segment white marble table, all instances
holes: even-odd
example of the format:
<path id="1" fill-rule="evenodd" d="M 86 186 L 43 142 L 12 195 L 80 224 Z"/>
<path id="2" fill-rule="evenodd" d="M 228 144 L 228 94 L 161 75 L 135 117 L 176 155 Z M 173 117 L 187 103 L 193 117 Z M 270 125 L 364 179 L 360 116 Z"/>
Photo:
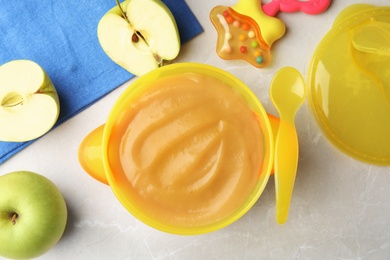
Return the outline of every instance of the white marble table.
<path id="1" fill-rule="evenodd" d="M 324 136 L 315 121 L 306 101 L 296 117 L 301 153 L 297 177 L 288 222 L 279 226 L 275 220 L 275 190 L 272 176 L 263 194 L 253 208 L 237 222 L 219 231 L 205 235 L 184 237 L 162 233 L 143 224 L 127 212 L 114 196 L 110 188 L 96 181 L 86 174 L 78 163 L 77 154 L 79 144 L 86 134 L 104 122 L 113 103 L 131 82 L 130 81 L 17 154 L 0 166 L 0 175 L 12 171 L 24 169 L 38 172 L 48 177 L 58 185 L 67 201 L 69 212 L 69 219 L 66 231 L 60 242 L 40 259 L 390 259 L 390 167 L 381 167 L 360 162 L 347 156 L 334 147 Z M 352 0 L 334 1 L 326 13 L 319 16 L 311 16 L 301 13 L 278 15 L 288 26 L 287 34 L 273 45 L 273 62 L 267 69 L 257 69 L 244 62 L 225 61 L 219 58 L 215 52 L 216 32 L 209 19 L 209 12 L 215 5 L 234 5 L 234 0 L 218 1 L 214 0 L 186 1 L 204 28 L 204 33 L 184 45 L 176 62 L 192 61 L 210 64 L 224 69 L 238 77 L 253 89 L 268 112 L 276 114 L 268 93 L 270 82 L 275 72 L 285 66 L 294 66 L 306 77 L 311 57 L 318 43 L 330 28 L 336 15 L 344 8 L 354 3 L 389 4 L 389 0 Z"/>

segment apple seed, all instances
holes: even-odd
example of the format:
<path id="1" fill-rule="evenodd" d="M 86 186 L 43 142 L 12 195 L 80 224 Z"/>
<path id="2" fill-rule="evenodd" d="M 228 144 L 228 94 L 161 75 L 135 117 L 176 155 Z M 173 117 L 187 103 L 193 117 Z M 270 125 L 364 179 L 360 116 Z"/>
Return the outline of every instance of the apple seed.
<path id="1" fill-rule="evenodd" d="M 139 38 L 136 33 L 133 33 L 132 38 L 132 42 L 137 43 L 139 40 Z"/>

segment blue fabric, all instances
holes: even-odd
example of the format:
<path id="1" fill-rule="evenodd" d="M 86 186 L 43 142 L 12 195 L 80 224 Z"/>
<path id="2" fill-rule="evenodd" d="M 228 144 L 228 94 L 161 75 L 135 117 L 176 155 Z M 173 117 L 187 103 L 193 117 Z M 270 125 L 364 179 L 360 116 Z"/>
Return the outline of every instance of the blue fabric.
<path id="1" fill-rule="evenodd" d="M 111 61 L 101 48 L 98 41 L 96 31 L 98 22 L 107 11 L 116 5 L 115 0 L 71 1 L 43 0 L 32 1 L 28 0 L 20 0 L 16 1 L 0 0 L 0 65 L 11 60 L 20 59 L 27 59 L 35 61 L 47 72 L 58 92 L 61 106 L 60 115 L 56 126 L 62 123 L 87 107 L 133 77 L 132 75 Z M 163 0 L 175 17 L 178 27 L 182 44 L 186 42 L 203 31 L 196 18 L 183 0 Z M 0 164 L 31 143 L 33 141 L 21 143 L 0 141 Z"/>

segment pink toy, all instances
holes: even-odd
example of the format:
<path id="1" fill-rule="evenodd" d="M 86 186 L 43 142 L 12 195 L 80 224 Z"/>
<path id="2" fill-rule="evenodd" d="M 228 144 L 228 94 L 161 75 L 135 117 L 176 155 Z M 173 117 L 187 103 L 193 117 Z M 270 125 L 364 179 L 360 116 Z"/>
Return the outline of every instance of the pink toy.
<path id="1" fill-rule="evenodd" d="M 305 13 L 315 15 L 313 14 L 318 14 L 323 12 L 327 9 L 331 2 L 331 0 L 306 0 L 308 1 L 300 0 L 272 0 L 271 2 L 262 6 L 263 10 L 267 15 L 271 16 L 275 16 L 279 11 L 286 12 L 294 12 L 301 11 Z"/>

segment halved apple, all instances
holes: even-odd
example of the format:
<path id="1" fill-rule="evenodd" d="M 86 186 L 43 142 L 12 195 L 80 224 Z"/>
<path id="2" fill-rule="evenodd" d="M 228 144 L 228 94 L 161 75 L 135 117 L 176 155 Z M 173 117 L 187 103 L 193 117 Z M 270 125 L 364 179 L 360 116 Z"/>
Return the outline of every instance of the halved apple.
<path id="1" fill-rule="evenodd" d="M 28 60 L 14 60 L 4 64 L 0 68 L 0 141 L 19 142 L 31 140 L 40 137 L 51 129 L 57 120 L 59 115 L 59 100 L 57 92 L 49 77 L 46 73 L 39 65 L 32 61 Z"/>
<path id="2" fill-rule="evenodd" d="M 166 5 L 161 0 L 126 0 L 110 10 L 103 16 L 98 25 L 97 32 L 99 41 L 102 48 L 109 57 L 116 63 L 131 73 L 138 76 L 142 75 L 162 65 L 164 60 L 172 60 L 177 57 L 180 50 L 180 40 L 176 22 L 172 14 Z"/>

